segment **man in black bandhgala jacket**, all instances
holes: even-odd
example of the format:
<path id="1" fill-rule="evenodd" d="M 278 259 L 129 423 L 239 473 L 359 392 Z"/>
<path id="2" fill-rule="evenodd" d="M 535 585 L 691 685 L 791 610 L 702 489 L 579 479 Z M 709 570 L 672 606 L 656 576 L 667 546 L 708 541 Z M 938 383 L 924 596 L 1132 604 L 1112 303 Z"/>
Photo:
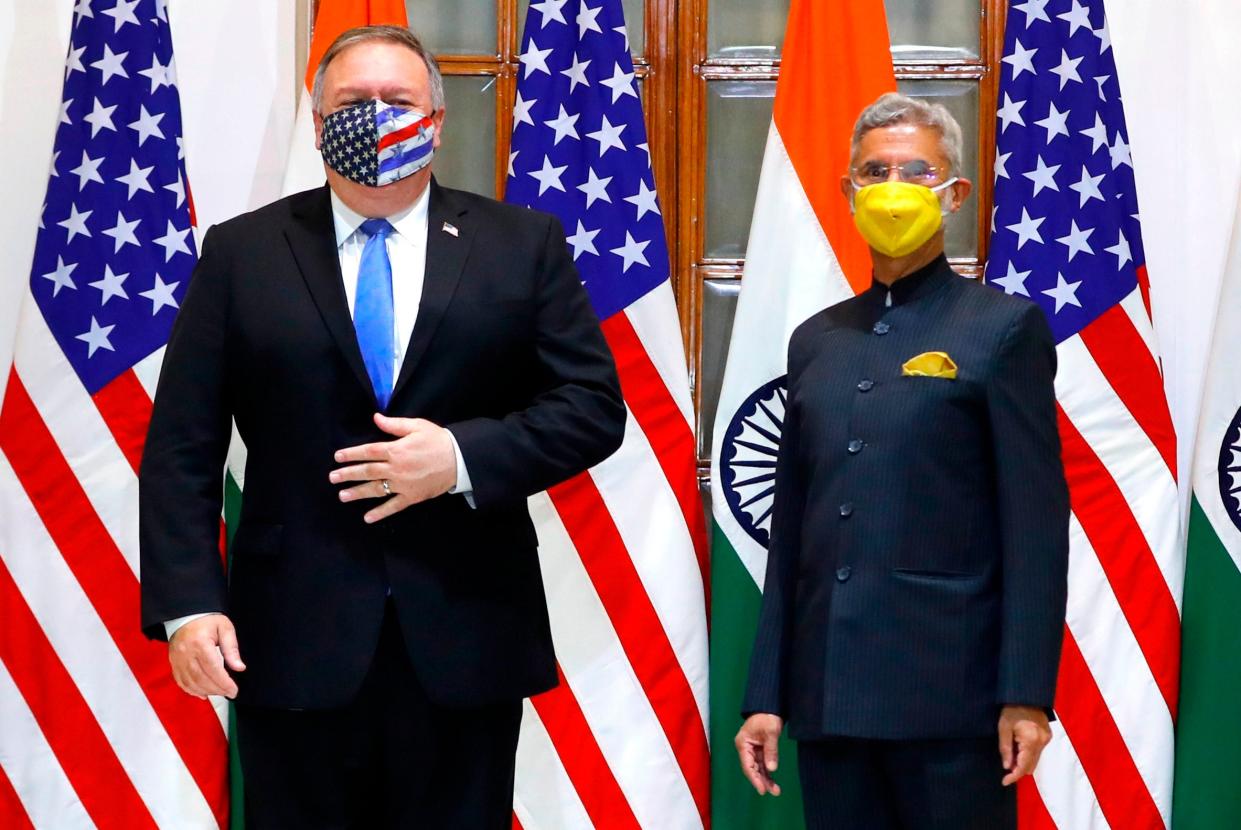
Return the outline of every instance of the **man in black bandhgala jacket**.
<path id="1" fill-rule="evenodd" d="M 776 472 L 774 513 L 763 601 L 737 744 L 743 768 L 760 793 L 775 792 L 776 739 L 785 725 L 797 742 L 808 826 L 836 830 L 1003 830 L 1016 827 L 1015 781 L 1032 772 L 1048 739 L 1064 622 L 1068 545 L 1068 495 L 1060 456 L 1054 388 L 1056 357 L 1051 333 L 1040 307 L 956 275 L 944 256 L 943 216 L 957 212 L 971 185 L 961 177 L 961 130 L 944 107 L 889 93 L 862 113 L 854 133 L 851 169 L 841 184 L 872 252 L 874 284 L 862 294 L 812 316 L 791 335 L 788 358 L 788 403 Z"/>

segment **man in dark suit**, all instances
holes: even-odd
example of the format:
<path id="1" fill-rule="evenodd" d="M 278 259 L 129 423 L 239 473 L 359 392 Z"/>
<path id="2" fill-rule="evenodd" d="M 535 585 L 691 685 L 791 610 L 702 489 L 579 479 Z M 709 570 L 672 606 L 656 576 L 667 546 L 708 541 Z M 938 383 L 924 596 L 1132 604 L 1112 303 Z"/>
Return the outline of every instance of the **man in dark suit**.
<path id="1" fill-rule="evenodd" d="M 956 276 L 945 258 L 942 216 L 956 212 L 971 189 L 960 173 L 962 132 L 945 108 L 889 93 L 863 112 L 855 128 L 851 170 L 841 184 L 872 252 L 873 284 L 866 292 L 810 317 L 789 340 L 787 406 L 775 480 L 775 504 L 763 601 L 737 745 L 744 771 L 760 793 L 776 793 L 777 738 L 786 723 L 797 744 L 808 826 L 836 830 L 1003 830 L 1016 827 L 1015 781 L 1032 772 L 1048 739 L 1065 612 L 1069 502 L 1060 457 L 1053 383 L 1057 359 L 1049 328 L 1038 306 Z"/>
<path id="2" fill-rule="evenodd" d="M 507 828 L 511 825 L 514 759 L 523 698 L 554 687 L 557 673 L 527 497 L 604 460 L 621 442 L 626 413 L 611 356 L 554 218 L 439 186 L 431 178 L 430 158 L 439 143 L 444 114 L 442 81 L 432 56 L 405 28 L 373 27 L 346 32 L 324 55 L 315 84 L 316 121 L 330 186 L 293 196 L 211 229 L 168 348 L 140 473 L 143 627 L 151 637 L 168 637 L 174 676 L 185 692 L 236 696 L 248 828 Z M 217 550 L 224 461 L 234 420 L 248 450 L 244 502 L 227 578 Z"/>

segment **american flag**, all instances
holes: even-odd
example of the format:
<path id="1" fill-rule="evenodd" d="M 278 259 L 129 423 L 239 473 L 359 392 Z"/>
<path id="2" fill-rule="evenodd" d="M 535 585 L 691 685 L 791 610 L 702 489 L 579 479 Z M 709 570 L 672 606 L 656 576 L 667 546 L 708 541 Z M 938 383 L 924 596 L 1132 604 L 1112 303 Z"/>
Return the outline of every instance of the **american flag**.
<path id="1" fill-rule="evenodd" d="M 0 827 L 206 828 L 224 825 L 227 814 L 227 745 L 221 710 L 178 691 L 170 676 L 165 645 L 146 641 L 140 632 L 137 530 L 137 472 L 161 353 L 197 257 L 183 160 L 181 111 L 165 0 L 77 0 L 74 14 L 59 119 L 29 285 L 19 322 L 15 354 L 0 412 L 0 619 Z"/>
<path id="2" fill-rule="evenodd" d="M 1044 308 L 1056 338 L 1060 365 L 1056 383 L 1063 452 L 1072 505 L 1068 610 L 1053 739 L 1021 800 L 1023 828 L 1151 830 L 1168 826 L 1172 792 L 1173 734 L 1177 707 L 1182 556 L 1180 552 L 1175 443 L 1152 325 L 1134 176 L 1117 71 L 1101 0 L 1027 0 L 1010 6 L 998 109 L 995 205 L 987 279 L 1006 292 L 1031 298 Z"/>
<path id="3" fill-rule="evenodd" d="M 704 598 L 705 521 L 697 484 L 692 414 L 682 342 L 671 288 L 668 249 L 620 0 L 544 0 L 531 4 L 523 38 L 506 199 L 558 215 L 565 227 L 573 257 L 615 357 L 630 415 L 623 447 L 606 463 L 532 500 L 562 680 L 561 687 L 528 703 L 519 750 L 515 803 L 516 823 L 531 828 L 698 828 L 708 825 L 707 650 Z"/>

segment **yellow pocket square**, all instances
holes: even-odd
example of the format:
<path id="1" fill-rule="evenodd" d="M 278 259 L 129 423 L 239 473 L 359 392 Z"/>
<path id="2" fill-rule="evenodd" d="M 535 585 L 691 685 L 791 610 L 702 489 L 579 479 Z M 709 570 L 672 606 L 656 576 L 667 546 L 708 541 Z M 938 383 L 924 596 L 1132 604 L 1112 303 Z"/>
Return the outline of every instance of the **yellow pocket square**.
<path id="1" fill-rule="evenodd" d="M 919 377 L 932 377 L 953 380 L 957 378 L 958 370 L 957 366 L 947 353 L 935 351 L 923 353 L 912 358 L 902 365 L 902 376 Z"/>

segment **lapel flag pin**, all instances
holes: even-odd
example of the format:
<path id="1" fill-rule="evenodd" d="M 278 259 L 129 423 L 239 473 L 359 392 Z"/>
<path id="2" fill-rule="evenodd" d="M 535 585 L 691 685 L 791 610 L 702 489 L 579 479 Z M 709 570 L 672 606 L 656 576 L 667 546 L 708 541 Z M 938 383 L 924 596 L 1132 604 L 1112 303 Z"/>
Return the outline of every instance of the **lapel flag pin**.
<path id="1" fill-rule="evenodd" d="M 459 232 L 458 228 L 450 223 L 446 222 L 443 225 L 443 231 L 449 234 L 455 238 L 459 236 Z"/>

